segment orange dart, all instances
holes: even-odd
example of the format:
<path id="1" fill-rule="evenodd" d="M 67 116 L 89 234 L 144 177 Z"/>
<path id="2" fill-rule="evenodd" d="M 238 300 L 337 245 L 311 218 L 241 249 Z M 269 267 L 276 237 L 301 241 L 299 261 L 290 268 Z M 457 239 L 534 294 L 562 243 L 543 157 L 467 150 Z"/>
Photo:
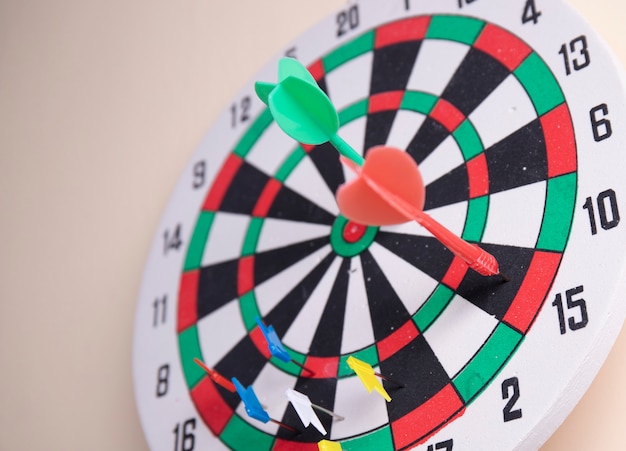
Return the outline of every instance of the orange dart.
<path id="1" fill-rule="evenodd" d="M 370 149 L 362 167 L 342 156 L 341 161 L 357 174 L 357 178 L 342 186 L 337 193 L 337 201 L 340 209 L 345 216 L 354 222 L 371 225 L 392 225 L 414 220 L 424 227 L 448 249 L 467 263 L 469 267 L 484 276 L 501 275 L 502 279 L 509 280 L 500 273 L 498 263 L 494 256 L 476 245 L 469 243 L 450 231 L 423 211 L 425 196 L 425 189 L 419 169 L 412 157 L 402 150 L 390 147 L 381 146 Z"/>
<path id="2" fill-rule="evenodd" d="M 197 358 L 194 358 L 194 362 L 202 368 L 215 383 L 221 386 L 225 389 L 235 394 L 236 389 L 233 383 L 214 370 L 209 368 Z"/>

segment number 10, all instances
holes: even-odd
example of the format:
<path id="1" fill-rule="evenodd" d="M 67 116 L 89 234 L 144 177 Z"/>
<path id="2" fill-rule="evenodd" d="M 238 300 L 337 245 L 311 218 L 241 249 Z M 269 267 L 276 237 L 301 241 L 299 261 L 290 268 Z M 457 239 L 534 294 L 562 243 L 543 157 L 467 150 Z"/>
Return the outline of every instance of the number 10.
<path id="1" fill-rule="evenodd" d="M 602 229 L 609 230 L 617 227 L 620 221 L 620 216 L 615 191 L 611 189 L 604 191 L 598 195 L 596 201 L 598 208 L 598 213 Z M 596 214 L 593 199 L 589 196 L 582 207 L 588 211 L 592 236 L 593 235 L 597 235 L 598 231 L 596 220 Z M 611 218 L 610 220 L 607 214 L 607 201 L 611 214 Z"/>

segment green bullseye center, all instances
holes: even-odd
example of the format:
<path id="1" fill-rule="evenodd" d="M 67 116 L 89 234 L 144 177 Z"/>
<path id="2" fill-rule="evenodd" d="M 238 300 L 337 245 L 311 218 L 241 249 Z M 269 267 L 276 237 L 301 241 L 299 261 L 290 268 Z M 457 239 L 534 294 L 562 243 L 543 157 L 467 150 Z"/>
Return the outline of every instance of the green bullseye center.
<path id="1" fill-rule="evenodd" d="M 340 215 L 335 221 L 331 230 L 330 241 L 334 251 L 339 255 L 343 257 L 353 257 L 365 250 L 371 245 L 379 229 L 378 227 L 361 225 L 351 221 Z"/>

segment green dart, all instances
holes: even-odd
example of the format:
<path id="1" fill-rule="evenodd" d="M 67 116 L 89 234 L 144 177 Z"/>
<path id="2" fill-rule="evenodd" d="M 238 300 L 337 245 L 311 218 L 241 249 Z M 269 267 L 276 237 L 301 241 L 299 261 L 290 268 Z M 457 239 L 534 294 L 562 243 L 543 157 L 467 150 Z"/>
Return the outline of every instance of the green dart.
<path id="1" fill-rule="evenodd" d="M 359 154 L 337 134 L 339 127 L 339 119 L 336 109 L 326 94 L 321 90 L 312 76 L 302 64 L 293 58 L 282 58 L 279 63 L 278 78 L 278 84 L 262 82 L 257 82 L 255 88 L 257 95 L 269 108 L 274 119 L 281 129 L 290 137 L 304 144 L 317 145 L 330 141 L 342 155 L 360 166 L 364 163 L 363 157 Z"/>

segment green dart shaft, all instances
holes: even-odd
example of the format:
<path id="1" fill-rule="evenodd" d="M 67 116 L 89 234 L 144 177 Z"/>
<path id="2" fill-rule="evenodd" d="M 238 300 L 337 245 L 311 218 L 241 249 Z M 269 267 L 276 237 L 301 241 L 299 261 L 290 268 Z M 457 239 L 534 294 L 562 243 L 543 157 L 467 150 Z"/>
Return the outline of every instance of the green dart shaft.
<path id="1" fill-rule="evenodd" d="M 358 165 L 363 166 L 364 162 L 364 158 L 359 154 L 344 140 L 339 136 L 339 135 L 335 134 L 330 137 L 330 142 L 337 150 L 340 154 L 349 159 Z"/>
<path id="2" fill-rule="evenodd" d="M 362 167 L 364 159 L 345 141 L 337 133 L 340 125 L 337 111 L 328 97 L 303 65 L 296 60 L 288 58 L 282 58 L 279 64 L 279 79 L 277 84 L 262 82 L 257 82 L 256 89 L 257 94 L 262 101 L 268 105 L 275 121 L 284 132 L 294 139 L 305 144 L 318 145 L 328 141 L 336 148 L 341 155 Z"/>

